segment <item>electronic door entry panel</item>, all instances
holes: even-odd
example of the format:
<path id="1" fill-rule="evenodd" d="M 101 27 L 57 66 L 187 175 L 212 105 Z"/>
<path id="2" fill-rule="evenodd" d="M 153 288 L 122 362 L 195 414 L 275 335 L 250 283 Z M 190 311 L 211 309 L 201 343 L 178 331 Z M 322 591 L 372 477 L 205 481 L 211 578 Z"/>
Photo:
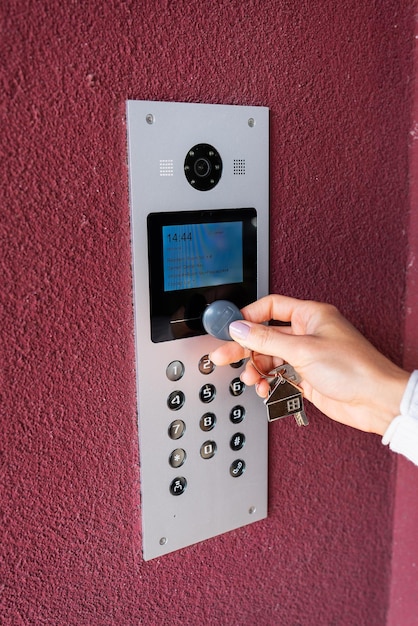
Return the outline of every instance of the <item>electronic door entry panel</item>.
<path id="1" fill-rule="evenodd" d="M 133 266 L 143 551 L 144 559 L 148 560 L 267 517 L 267 422 L 264 405 L 252 388 L 246 388 L 240 379 L 243 363 L 216 368 L 208 356 L 221 342 L 205 331 L 202 318 L 209 305 L 221 300 L 221 310 L 236 310 L 268 293 L 269 226 L 268 222 L 269 122 L 268 109 L 263 107 L 127 101 L 127 110 Z"/>

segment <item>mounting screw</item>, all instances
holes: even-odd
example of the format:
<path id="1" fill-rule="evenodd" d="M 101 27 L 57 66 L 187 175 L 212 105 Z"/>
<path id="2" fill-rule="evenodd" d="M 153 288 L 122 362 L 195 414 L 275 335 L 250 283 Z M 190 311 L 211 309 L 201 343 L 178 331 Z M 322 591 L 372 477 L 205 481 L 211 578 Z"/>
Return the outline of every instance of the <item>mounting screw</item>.
<path id="1" fill-rule="evenodd" d="M 150 125 L 152 125 L 154 123 L 155 119 L 153 114 L 150 113 L 146 115 L 146 122 Z"/>
<path id="2" fill-rule="evenodd" d="M 255 122 L 254 118 L 249 118 L 248 121 L 248 125 L 251 129 L 252 128 L 254 127 L 256 122 Z"/>
<path id="3" fill-rule="evenodd" d="M 166 545 L 168 540 L 167 539 L 166 537 L 162 537 L 159 541 L 159 544 L 162 546 Z"/>
<path id="4" fill-rule="evenodd" d="M 256 512 L 256 508 L 255 506 L 251 506 L 249 510 L 249 514 L 251 515 L 255 513 Z"/>

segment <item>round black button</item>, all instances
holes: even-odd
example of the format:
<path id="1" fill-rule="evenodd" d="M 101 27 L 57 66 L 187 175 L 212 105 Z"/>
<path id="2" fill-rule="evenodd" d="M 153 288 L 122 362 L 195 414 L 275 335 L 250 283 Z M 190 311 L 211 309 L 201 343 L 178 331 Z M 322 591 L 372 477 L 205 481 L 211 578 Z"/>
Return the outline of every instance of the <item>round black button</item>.
<path id="1" fill-rule="evenodd" d="M 237 477 L 241 476 L 244 472 L 246 467 L 244 461 L 240 459 L 237 459 L 231 464 L 230 469 L 230 473 L 232 477 Z"/>
<path id="2" fill-rule="evenodd" d="M 230 412 L 230 421 L 235 424 L 241 423 L 243 420 L 245 416 L 245 409 L 244 407 L 240 405 L 235 405 Z"/>
<path id="3" fill-rule="evenodd" d="M 175 420 L 170 424 L 168 432 L 170 438 L 174 440 L 180 439 L 183 436 L 186 429 L 185 423 L 181 420 Z"/>
<path id="4" fill-rule="evenodd" d="M 236 378 L 231 381 L 229 388 L 230 392 L 233 396 L 237 396 L 241 395 L 244 391 L 245 389 L 245 385 L 241 380 L 240 378 Z"/>
<path id="5" fill-rule="evenodd" d="M 216 421 L 216 415 L 213 413 L 209 412 L 204 414 L 201 418 L 199 423 L 201 430 L 205 431 L 206 432 L 210 431 L 215 427 Z"/>
<path id="6" fill-rule="evenodd" d="M 168 365 L 166 369 L 166 375 L 168 379 L 172 381 L 176 381 L 182 378 L 184 374 L 185 368 L 183 363 L 179 360 L 175 360 Z"/>
<path id="7" fill-rule="evenodd" d="M 214 385 L 210 384 L 205 384 L 200 390 L 199 394 L 200 400 L 204 403 L 208 403 L 212 402 L 215 397 L 216 393 L 216 389 Z"/>
<path id="8" fill-rule="evenodd" d="M 230 444 L 231 449 L 235 451 L 242 449 L 245 443 L 246 438 L 244 434 L 240 432 L 236 433 L 231 437 Z"/>
<path id="9" fill-rule="evenodd" d="M 212 458 L 215 454 L 217 449 L 217 444 L 213 441 L 207 441 L 202 444 L 202 445 L 200 449 L 200 454 L 203 459 L 208 459 Z"/>
<path id="10" fill-rule="evenodd" d="M 175 468 L 181 467 L 184 463 L 187 457 L 186 453 L 184 449 L 179 448 L 175 450 L 174 449 L 169 458 L 169 462 L 172 467 Z"/>
<path id="11" fill-rule="evenodd" d="M 231 368 L 238 369 L 244 364 L 245 360 L 246 359 L 241 359 L 241 360 L 230 364 L 230 366 Z"/>
<path id="12" fill-rule="evenodd" d="M 187 482 L 186 478 L 182 477 L 177 477 L 171 482 L 170 487 L 170 493 L 175 496 L 181 495 L 185 490 L 187 486 Z"/>
<path id="13" fill-rule="evenodd" d="M 183 392 L 179 390 L 178 390 L 171 392 L 167 400 L 167 404 L 170 409 L 174 411 L 176 411 L 180 409 L 184 404 L 185 400 L 185 396 Z"/>
<path id="14" fill-rule="evenodd" d="M 198 367 L 199 371 L 203 374 L 205 375 L 209 374 L 213 372 L 215 368 L 215 366 L 210 359 L 208 354 L 202 357 L 199 362 Z"/>

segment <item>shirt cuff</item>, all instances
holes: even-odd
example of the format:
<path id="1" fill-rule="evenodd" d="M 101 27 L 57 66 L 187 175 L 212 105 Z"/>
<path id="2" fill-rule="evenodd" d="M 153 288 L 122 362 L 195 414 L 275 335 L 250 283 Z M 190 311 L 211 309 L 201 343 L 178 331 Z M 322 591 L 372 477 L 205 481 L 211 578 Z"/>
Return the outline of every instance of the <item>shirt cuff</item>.
<path id="1" fill-rule="evenodd" d="M 411 374 L 400 405 L 400 415 L 394 418 L 387 429 L 382 439 L 382 443 L 389 446 L 392 451 L 402 454 L 418 466 L 418 369 Z"/>

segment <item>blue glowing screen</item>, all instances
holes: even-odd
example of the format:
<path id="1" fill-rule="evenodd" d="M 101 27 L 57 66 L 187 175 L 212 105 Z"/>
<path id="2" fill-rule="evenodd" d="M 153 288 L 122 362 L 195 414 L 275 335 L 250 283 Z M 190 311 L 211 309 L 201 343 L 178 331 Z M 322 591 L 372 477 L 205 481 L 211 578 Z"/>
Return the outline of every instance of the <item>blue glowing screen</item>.
<path id="1" fill-rule="evenodd" d="M 238 283 L 243 282 L 243 229 L 242 222 L 222 222 L 218 223 L 200 223 L 176 225 L 167 225 L 162 227 L 163 250 L 164 292 Z"/>

